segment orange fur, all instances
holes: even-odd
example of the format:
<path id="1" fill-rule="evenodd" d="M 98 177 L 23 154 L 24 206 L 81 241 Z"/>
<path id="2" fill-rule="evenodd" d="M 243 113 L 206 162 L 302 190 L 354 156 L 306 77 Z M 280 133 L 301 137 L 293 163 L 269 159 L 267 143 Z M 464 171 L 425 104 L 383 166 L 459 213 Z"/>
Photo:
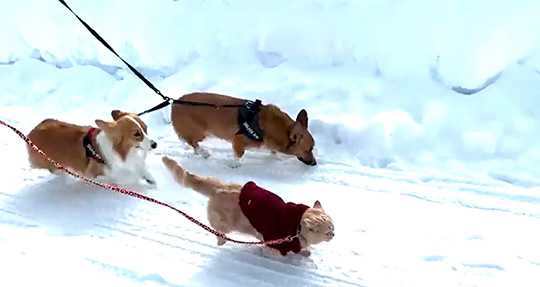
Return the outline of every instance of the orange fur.
<path id="1" fill-rule="evenodd" d="M 230 233 L 235 231 L 251 235 L 261 239 L 263 238 L 254 228 L 243 214 L 239 204 L 239 196 L 243 185 L 234 183 L 225 183 L 215 178 L 198 176 L 185 170 L 174 160 L 165 155 L 162 159 L 165 165 L 179 184 L 190 188 L 200 193 L 208 198 L 207 214 L 210 225 L 217 230 L 223 233 Z M 305 251 L 308 251 L 310 246 L 316 244 L 326 241 L 330 241 L 334 236 L 334 227 L 332 219 L 323 209 L 319 201 L 316 201 L 312 208 L 307 209 L 303 215 L 300 223 L 301 227 L 301 231 L 299 235 L 300 244 Z M 218 237 L 218 246 L 226 243 L 222 238 Z M 265 248 L 265 254 L 272 252 Z"/>
<path id="2" fill-rule="evenodd" d="M 132 173 L 144 179 L 150 184 L 155 186 L 155 179 L 147 172 L 144 162 L 147 151 L 156 147 L 156 143 L 147 137 L 146 132 L 147 127 L 136 115 L 115 110 L 111 112 L 114 121 L 109 122 L 97 119 L 96 124 L 101 129 L 92 141 L 93 145 L 104 160 L 105 164 L 98 162 L 92 158 L 88 158 L 83 144 L 83 139 L 91 127 L 72 124 L 53 119 L 47 119 L 39 123 L 28 135 L 31 140 L 35 144 L 53 160 L 89 178 L 95 178 L 99 176 L 110 176 L 114 182 L 126 181 L 121 177 L 127 177 Z M 28 147 L 29 162 L 33 168 L 47 169 L 54 173 L 58 172 L 56 167 L 34 150 Z"/>
<path id="3" fill-rule="evenodd" d="M 80 144 L 90 128 L 89 126 L 80 126 L 63 122 L 53 119 L 46 119 L 37 125 L 28 135 L 31 140 L 35 144 L 50 157 L 57 162 L 63 165 L 81 173 L 86 176 L 92 178 L 103 174 L 104 165 L 94 160 L 90 160 L 86 157 L 84 147 Z M 27 146 L 29 161 L 32 167 L 47 169 L 52 172 L 56 172 L 57 168 L 42 156 L 31 148 Z"/>
<path id="4" fill-rule="evenodd" d="M 263 142 L 254 142 L 249 140 L 243 135 L 236 135 L 239 128 L 237 122 L 238 108 L 218 108 L 202 106 L 194 106 L 179 104 L 173 104 L 171 115 L 173 127 L 179 138 L 184 140 L 198 152 L 202 151 L 199 144 L 208 135 L 213 135 L 221 139 L 231 142 L 235 156 L 240 159 L 247 148 L 266 147 L 272 151 L 295 156 L 304 163 L 310 165 L 315 165 L 316 161 L 313 154 L 314 140 L 308 129 L 307 111 L 301 109 L 295 122 L 287 114 L 274 105 L 262 105 L 259 114 L 259 122 L 263 135 Z M 219 105 L 242 105 L 244 100 L 223 95 L 211 93 L 192 93 L 180 97 L 181 100 L 214 104 Z"/>

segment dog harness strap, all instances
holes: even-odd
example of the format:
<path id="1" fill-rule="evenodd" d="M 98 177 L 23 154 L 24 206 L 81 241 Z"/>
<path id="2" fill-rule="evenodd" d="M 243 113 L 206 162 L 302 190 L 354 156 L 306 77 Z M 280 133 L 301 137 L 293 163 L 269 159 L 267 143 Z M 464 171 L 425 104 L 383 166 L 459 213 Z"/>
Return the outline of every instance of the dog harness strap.
<path id="1" fill-rule="evenodd" d="M 244 105 L 238 109 L 238 123 L 239 129 L 236 134 L 243 134 L 250 140 L 259 142 L 263 141 L 262 131 L 261 131 L 259 123 L 259 118 L 258 114 L 260 110 L 261 104 L 261 100 L 257 99 L 255 102 L 251 101 L 246 101 L 245 105 Z"/>
<path id="2" fill-rule="evenodd" d="M 100 130 L 94 127 L 90 128 L 86 135 L 83 139 L 83 144 L 87 158 L 90 158 L 95 160 L 100 163 L 105 164 L 105 163 L 102 157 L 98 154 L 96 150 L 92 144 L 92 139 L 94 139 Z"/>

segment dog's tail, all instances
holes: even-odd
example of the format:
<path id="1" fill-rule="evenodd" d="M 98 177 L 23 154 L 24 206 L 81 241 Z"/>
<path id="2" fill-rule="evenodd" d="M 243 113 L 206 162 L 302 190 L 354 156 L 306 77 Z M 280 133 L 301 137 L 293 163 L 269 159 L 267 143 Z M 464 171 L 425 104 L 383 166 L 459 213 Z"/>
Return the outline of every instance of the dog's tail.
<path id="1" fill-rule="evenodd" d="M 162 156 L 162 160 L 165 165 L 169 170 L 173 176 L 176 182 L 177 182 L 181 185 L 191 188 L 196 191 L 208 197 L 212 196 L 219 192 L 223 184 L 219 180 L 207 177 L 202 177 L 191 173 L 185 170 L 174 160 L 166 156 Z"/>

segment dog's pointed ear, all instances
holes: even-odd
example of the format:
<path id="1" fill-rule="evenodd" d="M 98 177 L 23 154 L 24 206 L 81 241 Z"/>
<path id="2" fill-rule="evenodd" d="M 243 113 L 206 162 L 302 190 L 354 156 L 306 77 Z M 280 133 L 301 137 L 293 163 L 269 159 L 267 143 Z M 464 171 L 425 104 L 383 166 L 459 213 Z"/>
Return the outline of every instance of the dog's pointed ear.
<path id="1" fill-rule="evenodd" d="M 112 126 L 114 124 L 98 119 L 96 119 L 95 122 L 97 126 L 101 129 L 105 131 L 109 130 Z"/>
<path id="2" fill-rule="evenodd" d="M 127 114 L 129 113 L 127 113 L 116 109 L 111 112 L 111 114 L 112 118 L 116 121 L 117 120 L 121 117 Z"/>
<path id="3" fill-rule="evenodd" d="M 318 199 L 314 204 L 313 207 L 314 208 L 320 209 L 324 211 L 322 206 L 320 202 L 319 201 Z"/>
<path id="4" fill-rule="evenodd" d="M 308 128 L 308 118 L 307 113 L 305 109 L 302 109 L 298 114 L 296 119 L 296 123 L 298 123 L 303 126 L 303 127 Z"/>

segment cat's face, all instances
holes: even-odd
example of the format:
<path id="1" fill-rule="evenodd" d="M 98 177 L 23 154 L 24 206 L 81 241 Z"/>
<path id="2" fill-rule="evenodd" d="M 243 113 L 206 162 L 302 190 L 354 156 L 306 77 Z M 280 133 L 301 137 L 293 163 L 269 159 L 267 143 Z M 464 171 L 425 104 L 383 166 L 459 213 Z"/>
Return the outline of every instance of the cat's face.
<path id="1" fill-rule="evenodd" d="M 319 201 L 317 201 L 312 208 L 307 209 L 302 218 L 301 223 L 301 234 L 306 240 L 308 244 L 316 244 L 321 242 L 330 241 L 334 236 L 334 225 L 332 220 L 330 216 L 325 213 Z"/>

